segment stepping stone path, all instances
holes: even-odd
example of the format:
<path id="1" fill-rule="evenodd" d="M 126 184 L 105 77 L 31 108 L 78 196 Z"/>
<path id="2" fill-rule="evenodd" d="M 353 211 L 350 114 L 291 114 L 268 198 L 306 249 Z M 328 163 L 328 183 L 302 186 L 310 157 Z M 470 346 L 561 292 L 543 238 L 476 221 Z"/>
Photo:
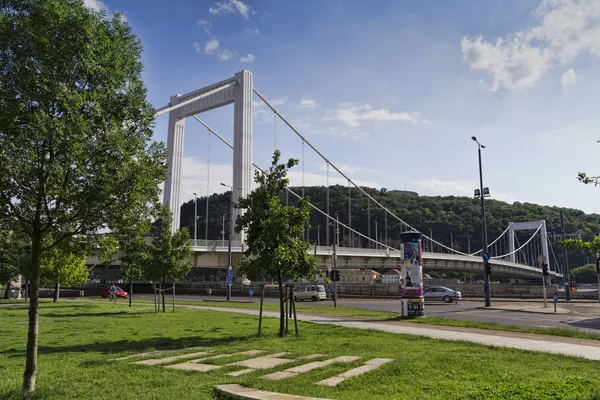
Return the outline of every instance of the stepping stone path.
<path id="1" fill-rule="evenodd" d="M 338 384 L 351 377 L 358 376 L 375 369 L 386 363 L 393 361 L 393 359 L 385 358 L 376 358 L 366 362 L 363 366 L 352 369 L 341 374 L 333 377 L 322 380 L 316 383 L 317 385 L 332 386 L 337 386 Z"/>
<path id="2" fill-rule="evenodd" d="M 202 372 L 208 372 L 228 366 L 245 367 L 245 368 L 227 374 L 235 377 L 261 370 L 269 369 L 301 360 L 306 361 L 327 356 L 323 354 L 312 354 L 295 358 L 282 358 L 290 353 L 283 352 L 255 357 L 222 365 L 208 364 L 202 362 L 237 356 L 254 356 L 267 352 L 263 350 L 249 350 L 247 351 L 215 355 L 190 360 L 180 363 L 165 366 L 165 368 Z M 262 376 L 261 379 L 274 380 L 279 380 L 292 377 L 320 368 L 326 367 L 335 363 L 349 363 L 363 358 L 358 356 L 339 356 L 334 358 L 321 361 L 313 361 L 281 371 Z M 365 362 L 362 366 L 346 371 L 338 375 L 316 382 L 318 385 L 334 387 L 338 385 L 346 379 L 364 374 L 394 360 L 387 358 L 375 358 Z M 158 365 L 180 360 L 209 355 L 213 351 L 205 349 L 205 351 L 177 355 L 163 358 L 153 358 L 132 362 L 133 364 L 146 365 Z M 165 350 L 131 355 L 119 358 L 114 360 L 126 360 L 131 358 L 161 355 L 183 350 Z M 195 347 L 186 350 L 195 350 L 201 348 Z"/>
<path id="3" fill-rule="evenodd" d="M 204 349 L 204 347 L 191 347 L 189 348 L 185 348 L 169 350 L 160 350 L 149 352 L 130 355 L 122 357 L 109 360 L 110 361 L 120 361 L 132 358 L 140 358 L 149 356 L 160 355 L 176 352 L 180 351 L 185 350 L 189 351 L 194 350 Z"/>

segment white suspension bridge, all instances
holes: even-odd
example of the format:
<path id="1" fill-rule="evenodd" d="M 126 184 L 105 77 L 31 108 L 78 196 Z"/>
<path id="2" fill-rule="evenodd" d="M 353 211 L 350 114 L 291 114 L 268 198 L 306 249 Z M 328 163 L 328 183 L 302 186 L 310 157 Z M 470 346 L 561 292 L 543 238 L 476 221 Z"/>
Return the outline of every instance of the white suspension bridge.
<path id="1" fill-rule="evenodd" d="M 387 220 L 388 216 L 399 223 L 403 231 L 418 231 L 368 193 L 331 161 L 291 124 L 254 86 L 251 72 L 242 70 L 233 77 L 186 94 L 171 96 L 169 104 L 157 110 L 156 116 L 169 113 L 167 149 L 168 153 L 168 175 L 165 185 L 163 203 L 169 205 L 173 215 L 172 231 L 178 230 L 180 223 L 180 193 L 185 125 L 186 118 L 192 117 L 206 128 L 209 136 L 213 135 L 233 150 L 233 178 L 231 187 L 233 200 L 246 196 L 251 192 L 254 169 L 262 171 L 260 166 L 252 162 L 252 99 L 255 94 L 273 113 L 275 123 L 280 120 L 300 139 L 302 146 L 302 190 L 300 195 L 289 187 L 287 192 L 298 198 L 304 195 L 304 172 L 305 146 L 309 147 L 325 164 L 327 175 L 327 194 L 326 209 L 322 210 L 310 202 L 312 210 L 328 221 L 329 225 L 342 227 L 352 238 L 351 243 L 367 243 L 369 248 L 357 247 L 337 247 L 338 268 L 396 268 L 400 266 L 400 250 L 391 245 L 387 237 Z M 551 258 L 545 220 L 511 223 L 488 247 L 493 267 L 493 274 L 518 278 L 529 278 L 542 277 L 542 265 L 546 264 L 549 269 L 549 277 L 563 277 L 563 271 L 553 252 Z M 424 268 L 428 270 L 450 270 L 468 272 L 482 272 L 483 265 L 482 261 L 483 249 L 465 253 L 434 239 L 422 232 Z M 367 198 L 370 218 L 371 203 L 383 211 L 386 221 L 386 238 L 371 235 L 370 222 L 368 232 L 361 232 L 353 228 L 350 200 L 350 191 L 352 187 Z M 204 239 L 193 240 L 194 265 L 207 267 L 226 266 L 228 262 L 229 243 L 215 238 L 208 238 L 208 224 L 206 224 Z M 234 103 L 234 126 L 233 144 L 226 140 L 197 116 L 197 114 Z M 348 220 L 344 223 L 330 214 L 330 190 L 329 177 L 331 167 L 347 182 L 349 190 Z M 245 210 L 232 208 L 230 221 L 231 251 L 234 256 L 233 266 L 243 251 L 244 241 L 243 234 L 233 234 L 233 225 L 237 216 L 242 214 Z M 319 266 L 324 269 L 332 255 L 330 229 L 326 229 L 326 246 L 315 245 L 313 250 L 319 259 Z M 532 231 L 531 235 L 521 244 L 514 233 L 521 230 Z M 207 176 L 206 214 L 208 214 L 209 180 Z M 277 141 L 275 128 L 274 133 L 275 148 Z M 210 168 L 210 152 L 207 166 Z"/>

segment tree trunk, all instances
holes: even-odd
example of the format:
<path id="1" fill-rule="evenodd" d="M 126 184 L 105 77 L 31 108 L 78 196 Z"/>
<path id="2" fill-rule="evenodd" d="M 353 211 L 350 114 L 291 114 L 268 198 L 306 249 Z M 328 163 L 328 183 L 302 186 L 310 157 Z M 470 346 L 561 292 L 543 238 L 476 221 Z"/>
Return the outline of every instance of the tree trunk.
<path id="1" fill-rule="evenodd" d="M 284 295 L 282 281 L 282 276 L 280 271 L 277 275 L 278 281 L 280 300 L 280 323 L 279 336 L 282 337 L 284 336 L 285 318 L 284 301 Z"/>
<path id="2" fill-rule="evenodd" d="M 35 386 L 37 367 L 38 339 L 39 317 L 39 297 L 40 275 L 41 249 L 41 233 L 35 231 L 32 237 L 32 258 L 31 281 L 31 289 L 29 307 L 29 319 L 26 354 L 26 365 L 23 377 L 23 381 L 22 390 L 23 394 L 33 393 Z"/>
<path id="3" fill-rule="evenodd" d="M 133 306 L 132 305 L 132 301 L 133 285 L 131 277 L 129 280 L 129 307 Z"/>
<path id="4" fill-rule="evenodd" d="M 57 302 L 59 298 L 60 283 L 56 283 L 55 286 L 55 290 L 53 300 L 53 302 Z"/>
<path id="5" fill-rule="evenodd" d="M 162 304 L 162 308 L 163 312 L 166 312 L 165 305 L 165 294 L 164 290 L 166 286 L 166 280 L 167 279 L 163 278 L 161 284 L 161 290 Z"/>

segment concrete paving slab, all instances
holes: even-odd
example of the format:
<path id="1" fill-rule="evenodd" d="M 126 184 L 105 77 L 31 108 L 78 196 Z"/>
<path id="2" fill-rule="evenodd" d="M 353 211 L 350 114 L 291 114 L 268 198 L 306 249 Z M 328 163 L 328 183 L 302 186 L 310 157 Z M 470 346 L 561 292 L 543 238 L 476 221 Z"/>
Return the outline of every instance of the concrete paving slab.
<path id="1" fill-rule="evenodd" d="M 323 354 L 320 354 L 316 353 L 318 354 L 312 354 L 304 356 L 298 358 L 298 360 L 312 359 L 320 357 L 323 357 L 327 355 Z"/>
<path id="2" fill-rule="evenodd" d="M 206 372 L 222 368 L 222 366 L 215 365 L 211 364 L 202 364 L 201 361 L 224 358 L 240 355 L 254 355 L 266 352 L 263 350 L 250 350 L 248 351 L 240 352 L 229 354 L 222 354 L 188 361 L 183 363 L 167 366 L 167 368 L 182 370 L 191 370 L 201 372 Z"/>
<path id="3" fill-rule="evenodd" d="M 202 349 L 205 347 L 200 346 L 196 347 L 184 348 L 179 349 L 165 350 L 160 350 L 142 353 L 134 354 L 130 355 L 109 360 L 110 361 L 120 361 L 129 359 L 134 358 L 138 358 L 150 356 L 160 355 L 187 350 L 189 351 Z"/>
<path id="4" fill-rule="evenodd" d="M 150 365 L 157 365 L 171 362 L 176 361 L 182 359 L 197 357 L 197 356 L 210 354 L 210 352 L 204 351 L 205 352 L 200 352 L 184 354 L 176 356 L 168 357 L 160 359 L 151 359 L 134 362 L 131 364 Z"/>
<path id="5" fill-rule="evenodd" d="M 320 368 L 336 363 L 343 363 L 352 362 L 361 358 L 357 356 L 342 356 L 334 358 L 328 360 L 312 362 L 284 370 L 284 371 L 274 373 L 266 375 L 261 377 L 261 379 L 275 380 L 279 380 L 295 376 L 304 373 L 308 372 L 315 369 Z"/>
<path id="6" fill-rule="evenodd" d="M 222 369 L 222 366 L 209 364 L 201 364 L 190 362 L 183 363 L 166 366 L 166 368 L 181 370 L 185 370 L 201 372 L 207 372 L 218 369 Z"/>
<path id="7" fill-rule="evenodd" d="M 376 369 L 385 364 L 393 361 L 393 359 L 385 358 L 376 358 L 366 362 L 365 364 L 361 366 L 344 372 L 336 376 L 322 380 L 315 384 L 326 386 L 336 386 L 340 383 L 349 378 L 361 375 L 368 372 Z"/>
<path id="8" fill-rule="evenodd" d="M 270 392 L 249 388 L 247 388 L 237 384 L 226 384 L 214 386 L 217 390 L 224 392 L 239 399 L 273 400 L 329 400 L 322 398 L 315 398 Z"/>
<path id="9" fill-rule="evenodd" d="M 295 361 L 294 359 L 284 359 L 279 357 L 289 354 L 288 352 L 282 352 L 274 354 L 245 360 L 244 360 L 228 364 L 226 365 L 235 366 L 244 366 L 248 368 L 255 369 L 267 369 L 275 367 L 284 364 Z"/>

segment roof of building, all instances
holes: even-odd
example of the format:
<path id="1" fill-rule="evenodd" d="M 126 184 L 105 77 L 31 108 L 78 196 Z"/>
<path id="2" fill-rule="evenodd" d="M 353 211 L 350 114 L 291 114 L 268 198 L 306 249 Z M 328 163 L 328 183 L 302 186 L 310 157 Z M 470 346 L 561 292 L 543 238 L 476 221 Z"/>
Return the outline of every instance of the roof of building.
<path id="1" fill-rule="evenodd" d="M 382 275 L 401 275 L 401 271 L 400 271 L 397 269 L 392 269 L 387 271 Z"/>

